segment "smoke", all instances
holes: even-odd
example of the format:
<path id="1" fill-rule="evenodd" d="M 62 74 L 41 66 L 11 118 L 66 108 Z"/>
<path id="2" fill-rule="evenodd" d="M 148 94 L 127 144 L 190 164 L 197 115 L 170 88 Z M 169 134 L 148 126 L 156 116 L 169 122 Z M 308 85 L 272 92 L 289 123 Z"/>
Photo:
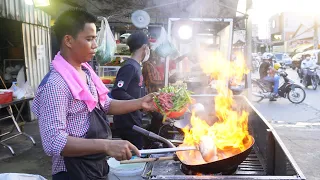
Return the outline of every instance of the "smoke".
<path id="1" fill-rule="evenodd" d="M 163 15 L 165 15 L 169 17 L 182 17 L 205 18 L 212 17 L 210 18 L 219 17 L 233 17 L 236 15 L 236 11 L 229 9 L 232 8 L 237 10 L 237 6 L 238 0 L 163 0 L 161 1 L 155 0 L 147 2 L 147 7 L 158 6 L 157 11 L 161 13 Z M 230 8 L 226 8 L 225 6 L 231 7 Z M 166 4 L 170 4 L 171 5 L 166 5 Z M 221 6 L 221 4 L 224 5 L 224 6 Z"/>

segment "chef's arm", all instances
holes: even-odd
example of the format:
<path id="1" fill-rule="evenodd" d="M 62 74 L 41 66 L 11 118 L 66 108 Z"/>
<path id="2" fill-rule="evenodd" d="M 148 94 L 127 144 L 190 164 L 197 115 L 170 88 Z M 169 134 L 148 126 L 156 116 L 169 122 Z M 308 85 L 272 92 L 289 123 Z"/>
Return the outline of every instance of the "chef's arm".
<path id="1" fill-rule="evenodd" d="M 142 99 L 144 98 L 139 98 L 141 99 L 128 100 L 124 101 L 120 100 L 112 100 L 112 101 L 108 110 L 108 114 L 117 115 L 125 114 L 142 109 Z"/>
<path id="2" fill-rule="evenodd" d="M 106 149 L 108 146 L 108 140 L 96 139 L 91 139 L 79 138 L 68 136 L 67 138 L 67 142 L 63 149 L 61 153 L 62 156 L 71 157 L 85 156 L 86 155 L 101 153 L 105 153 Z"/>
<path id="3" fill-rule="evenodd" d="M 140 156 L 140 153 L 138 149 L 132 144 L 128 141 L 124 140 L 118 140 L 96 139 L 91 139 L 77 138 L 69 136 L 68 135 L 67 142 L 67 143 L 61 153 L 62 156 L 69 157 L 76 157 L 101 153 L 106 154 L 117 159 L 118 160 L 127 160 L 131 158 L 131 152 L 133 152 L 139 156 Z"/>

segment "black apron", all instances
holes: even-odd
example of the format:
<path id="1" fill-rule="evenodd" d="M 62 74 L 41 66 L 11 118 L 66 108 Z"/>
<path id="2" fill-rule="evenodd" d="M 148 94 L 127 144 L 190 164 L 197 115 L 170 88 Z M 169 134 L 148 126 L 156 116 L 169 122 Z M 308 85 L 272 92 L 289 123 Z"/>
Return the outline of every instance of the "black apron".
<path id="1" fill-rule="evenodd" d="M 106 160 L 106 154 L 100 153 L 101 154 L 88 155 L 80 157 L 64 157 L 64 161 L 67 171 L 70 180 L 104 180 L 108 179 L 109 167 Z M 111 139 L 112 135 L 111 130 L 108 123 L 106 114 L 99 103 L 100 109 L 96 108 L 89 114 L 90 122 L 89 128 L 85 136 L 86 139 Z"/>

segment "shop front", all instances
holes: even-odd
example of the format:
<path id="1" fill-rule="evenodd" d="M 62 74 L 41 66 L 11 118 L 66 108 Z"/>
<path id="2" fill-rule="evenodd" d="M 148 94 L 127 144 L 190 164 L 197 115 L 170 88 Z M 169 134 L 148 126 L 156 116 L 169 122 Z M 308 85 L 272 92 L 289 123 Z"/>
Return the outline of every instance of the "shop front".
<path id="1" fill-rule="evenodd" d="M 25 83 L 27 83 L 29 88 L 29 95 L 35 92 L 42 79 L 49 72 L 49 65 L 51 58 L 50 16 L 41 10 L 34 7 L 34 5 L 29 5 L 25 3 L 25 0 L 0 0 L 0 58 L 0 74 L 2 81 L 0 81 L 0 89 L 6 89 L 11 87 L 15 83 L 19 88 Z M 22 119 L 29 121 L 35 119 L 30 110 L 31 101 L 28 102 L 22 111 Z M 17 104 L 17 108 L 12 108 L 16 114 L 21 105 Z M 6 109 L 0 109 L 0 116 L 6 113 Z M 23 94 L 22 96 L 17 98 L 24 98 Z"/>

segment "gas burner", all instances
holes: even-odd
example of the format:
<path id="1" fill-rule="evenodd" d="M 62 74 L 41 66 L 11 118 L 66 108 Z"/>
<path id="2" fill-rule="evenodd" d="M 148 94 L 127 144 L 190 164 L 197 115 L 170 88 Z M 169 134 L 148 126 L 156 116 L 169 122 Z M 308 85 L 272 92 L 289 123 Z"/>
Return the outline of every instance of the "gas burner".
<path id="1" fill-rule="evenodd" d="M 186 165 L 182 164 L 180 166 L 181 171 L 186 175 L 234 175 L 236 172 L 238 168 L 238 166 L 232 168 L 223 172 L 218 173 L 204 172 L 203 173 L 197 172 L 188 168 Z"/>

